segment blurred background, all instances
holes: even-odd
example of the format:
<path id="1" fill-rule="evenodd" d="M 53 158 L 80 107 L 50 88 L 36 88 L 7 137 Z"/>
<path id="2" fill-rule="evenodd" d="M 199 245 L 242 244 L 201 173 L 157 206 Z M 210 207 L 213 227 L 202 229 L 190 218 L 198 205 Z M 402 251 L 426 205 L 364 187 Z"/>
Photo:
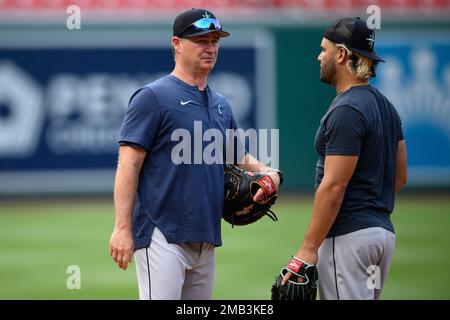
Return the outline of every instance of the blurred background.
<path id="1" fill-rule="evenodd" d="M 409 180 L 398 201 L 392 218 L 396 227 L 397 248 L 383 299 L 450 299 L 450 228 L 450 0 L 445 0 L 239 0 L 0 0 L 0 299 L 137 299 L 134 265 L 123 273 L 109 257 L 109 238 L 114 222 L 112 193 L 117 155 L 118 131 L 131 94 L 138 88 L 172 70 L 174 64 L 170 45 L 172 21 L 178 13 L 195 6 L 212 10 L 232 36 L 222 40 L 219 60 L 209 79 L 210 87 L 228 97 L 241 128 L 279 129 L 279 166 L 286 176 L 275 210 L 281 220 L 275 224 L 268 219 L 253 226 L 233 229 L 223 224 L 223 247 L 218 250 L 217 282 L 214 295 L 215 299 L 268 299 L 274 276 L 298 248 L 310 216 L 313 197 L 316 156 L 313 142 L 319 123 L 335 94 L 334 89 L 320 82 L 317 58 L 324 29 L 339 16 L 356 16 L 378 23 L 376 50 L 387 62 L 378 66 L 377 76 L 371 83 L 388 96 L 401 116 L 408 149 Z M 263 264 L 255 271 L 252 265 L 256 260 Z"/>

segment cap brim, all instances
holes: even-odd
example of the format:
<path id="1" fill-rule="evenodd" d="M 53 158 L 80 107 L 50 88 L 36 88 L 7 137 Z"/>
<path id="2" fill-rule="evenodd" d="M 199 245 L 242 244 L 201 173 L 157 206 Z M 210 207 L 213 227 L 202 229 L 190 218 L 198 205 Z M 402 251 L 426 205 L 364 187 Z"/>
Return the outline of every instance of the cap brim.
<path id="1" fill-rule="evenodd" d="M 222 30 L 218 31 L 214 30 L 205 30 L 203 31 L 199 31 L 185 35 L 182 37 L 188 38 L 196 36 L 198 36 L 214 32 L 217 33 L 218 33 L 219 37 L 226 37 L 230 36 L 230 33 Z"/>
<path id="2" fill-rule="evenodd" d="M 352 51 L 372 60 L 381 62 L 385 62 L 385 60 L 384 60 L 380 57 L 374 52 L 370 52 L 353 48 L 348 48 Z"/>

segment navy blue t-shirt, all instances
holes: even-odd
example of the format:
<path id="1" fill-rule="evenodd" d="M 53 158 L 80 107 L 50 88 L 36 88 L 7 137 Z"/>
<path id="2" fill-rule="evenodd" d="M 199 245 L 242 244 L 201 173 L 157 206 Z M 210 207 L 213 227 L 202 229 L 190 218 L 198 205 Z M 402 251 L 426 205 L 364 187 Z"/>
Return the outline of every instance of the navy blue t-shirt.
<path id="1" fill-rule="evenodd" d="M 203 134 L 209 129 L 217 129 L 225 137 L 226 129 L 236 129 L 236 124 L 229 104 L 225 98 L 207 87 L 203 92 L 173 76 L 169 75 L 147 85 L 136 92 L 131 99 L 120 132 L 119 143 L 137 145 L 145 149 L 147 153 L 141 171 L 132 219 L 135 250 L 148 246 L 155 226 L 159 228 L 170 243 L 199 242 L 209 242 L 217 246 L 221 246 L 221 220 L 224 192 L 224 175 L 223 160 L 206 165 L 203 158 L 199 158 L 211 143 L 215 138 Z M 190 146 L 191 148 L 180 149 L 175 146 Z M 186 139 L 186 134 L 190 134 L 190 139 Z"/>
<path id="2" fill-rule="evenodd" d="M 324 160 L 327 155 L 338 155 L 359 156 L 357 165 L 347 187 L 339 213 L 327 237 L 337 236 L 371 227 L 382 227 L 394 232 L 394 228 L 390 219 L 390 214 L 393 210 L 394 204 L 396 177 L 396 164 L 398 141 L 404 139 L 400 119 L 395 109 L 385 96 L 372 86 L 366 85 L 352 87 L 335 98 L 329 109 L 322 119 L 316 136 L 315 145 L 319 158 L 316 169 L 316 190 L 322 180 L 324 173 Z"/>

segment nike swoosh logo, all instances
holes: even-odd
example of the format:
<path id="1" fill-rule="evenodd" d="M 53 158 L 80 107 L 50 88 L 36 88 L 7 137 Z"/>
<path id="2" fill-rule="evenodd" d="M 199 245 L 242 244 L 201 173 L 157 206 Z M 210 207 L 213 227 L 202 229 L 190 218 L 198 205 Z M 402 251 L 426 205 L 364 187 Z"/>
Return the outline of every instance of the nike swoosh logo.
<path id="1" fill-rule="evenodd" d="M 183 105 L 183 106 L 191 102 L 194 102 L 192 100 L 184 101 L 180 100 L 181 105 Z"/>

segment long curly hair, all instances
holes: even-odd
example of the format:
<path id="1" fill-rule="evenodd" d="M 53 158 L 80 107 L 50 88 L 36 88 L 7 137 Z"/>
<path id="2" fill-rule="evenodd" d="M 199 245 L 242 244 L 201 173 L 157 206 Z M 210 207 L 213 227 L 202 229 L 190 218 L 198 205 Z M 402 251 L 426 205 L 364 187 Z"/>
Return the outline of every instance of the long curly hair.
<path id="1" fill-rule="evenodd" d="M 378 65 L 378 61 L 375 61 L 354 52 L 347 48 L 345 44 L 336 44 L 337 47 L 345 49 L 349 57 L 349 61 L 347 61 L 347 68 L 351 73 L 356 75 L 356 77 L 362 80 L 367 80 L 372 77 L 372 78 L 376 77 L 376 66 Z"/>

